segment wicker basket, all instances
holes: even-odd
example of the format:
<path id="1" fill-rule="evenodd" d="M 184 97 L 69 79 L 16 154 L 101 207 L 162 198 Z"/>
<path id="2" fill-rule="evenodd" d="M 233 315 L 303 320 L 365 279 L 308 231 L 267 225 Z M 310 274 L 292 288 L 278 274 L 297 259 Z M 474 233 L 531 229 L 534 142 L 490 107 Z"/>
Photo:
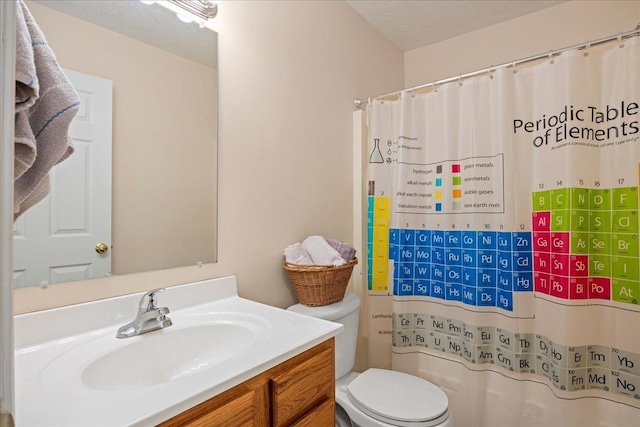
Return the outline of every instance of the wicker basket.
<path id="1" fill-rule="evenodd" d="M 308 306 L 322 306 L 334 303 L 342 300 L 354 266 L 358 263 L 357 257 L 342 266 L 308 265 L 293 264 L 286 261 L 284 263 L 284 267 L 287 271 L 296 293 L 301 304 Z"/>

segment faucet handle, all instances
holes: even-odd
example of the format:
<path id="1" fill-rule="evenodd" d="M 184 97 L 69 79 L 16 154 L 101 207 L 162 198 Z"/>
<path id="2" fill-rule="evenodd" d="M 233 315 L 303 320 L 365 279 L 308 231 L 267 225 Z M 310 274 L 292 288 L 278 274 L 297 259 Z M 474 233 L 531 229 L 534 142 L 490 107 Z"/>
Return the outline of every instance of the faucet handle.
<path id="1" fill-rule="evenodd" d="M 166 288 L 158 288 L 148 292 L 142 296 L 139 304 L 140 308 L 144 310 L 149 311 L 157 309 L 157 304 L 156 297 L 158 293 L 163 292 Z"/>

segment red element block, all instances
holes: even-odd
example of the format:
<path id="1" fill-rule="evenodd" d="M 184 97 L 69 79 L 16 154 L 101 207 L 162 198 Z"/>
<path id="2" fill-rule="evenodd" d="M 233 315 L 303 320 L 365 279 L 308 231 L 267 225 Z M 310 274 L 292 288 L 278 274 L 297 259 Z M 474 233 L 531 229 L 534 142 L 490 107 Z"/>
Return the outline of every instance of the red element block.
<path id="1" fill-rule="evenodd" d="M 461 171 L 461 165 L 459 164 L 452 164 L 452 173 L 460 173 Z"/>
<path id="2" fill-rule="evenodd" d="M 551 275 L 559 275 L 569 277 L 570 266 L 569 259 L 569 255 L 563 254 L 558 254 L 552 253 L 550 257 L 551 265 Z"/>
<path id="3" fill-rule="evenodd" d="M 557 253 L 570 254 L 570 233 L 566 232 L 556 232 L 551 234 L 550 238 L 551 246 L 551 252 Z"/>
<path id="4" fill-rule="evenodd" d="M 550 275 L 545 273 L 540 273 L 536 272 L 534 275 L 534 288 L 536 292 L 540 292 L 546 294 L 550 294 Z"/>
<path id="5" fill-rule="evenodd" d="M 569 270 L 570 277 L 584 277 L 588 276 L 588 263 L 589 259 L 588 255 L 571 255 L 570 258 L 570 272 Z"/>
<path id="6" fill-rule="evenodd" d="M 589 299 L 600 299 L 611 300 L 611 278 L 592 277 L 588 277 L 588 289 Z"/>
<path id="7" fill-rule="evenodd" d="M 551 212 L 547 211 L 540 212 L 532 212 L 532 225 L 533 231 L 550 231 L 551 223 Z"/>
<path id="8" fill-rule="evenodd" d="M 569 278 L 565 276 L 560 276 L 550 275 L 550 295 L 560 298 L 565 299 L 569 299 Z"/>
<path id="9" fill-rule="evenodd" d="M 569 283 L 569 299 L 588 299 L 588 277 L 579 277 L 577 278 L 570 278 Z"/>
<path id="10" fill-rule="evenodd" d="M 534 271 L 538 272 L 551 273 L 551 254 L 543 252 L 534 252 L 533 255 Z"/>
<path id="11" fill-rule="evenodd" d="M 533 252 L 551 252 L 550 248 L 551 244 L 551 233 L 547 232 L 533 232 Z"/>

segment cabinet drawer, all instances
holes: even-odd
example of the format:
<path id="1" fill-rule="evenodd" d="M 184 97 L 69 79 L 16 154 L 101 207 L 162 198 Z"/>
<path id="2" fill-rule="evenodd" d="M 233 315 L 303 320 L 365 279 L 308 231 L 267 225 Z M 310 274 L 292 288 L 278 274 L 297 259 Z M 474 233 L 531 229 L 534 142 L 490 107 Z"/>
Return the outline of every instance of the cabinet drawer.
<path id="1" fill-rule="evenodd" d="M 335 384 L 334 359 L 333 348 L 329 348 L 293 367 L 289 371 L 277 376 L 272 379 L 273 401 L 273 419 L 275 426 L 284 426 L 299 418 L 314 407 L 327 399 L 333 401 Z"/>
<path id="2" fill-rule="evenodd" d="M 292 427 L 335 427 L 335 401 L 332 399 L 326 399 L 325 401 L 292 425 Z"/>

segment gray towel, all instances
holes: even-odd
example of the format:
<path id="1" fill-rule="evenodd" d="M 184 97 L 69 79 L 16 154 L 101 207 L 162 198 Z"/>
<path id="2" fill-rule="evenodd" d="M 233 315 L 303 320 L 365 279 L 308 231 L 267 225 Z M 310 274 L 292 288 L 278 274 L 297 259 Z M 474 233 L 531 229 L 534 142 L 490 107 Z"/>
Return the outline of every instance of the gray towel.
<path id="1" fill-rule="evenodd" d="M 20 0 L 17 10 L 16 47 L 16 113 L 14 177 L 14 214 L 15 218 L 44 198 L 49 192 L 49 172 L 51 168 L 68 157 L 73 151 L 72 141 L 68 136 L 68 129 L 79 108 L 80 100 L 75 90 L 64 74 L 45 38 L 24 2 Z"/>
<path id="2" fill-rule="evenodd" d="M 356 249 L 347 243 L 334 239 L 326 239 L 328 244 L 334 248 L 342 257 L 346 261 L 351 261 L 355 257 L 356 253 Z"/>

